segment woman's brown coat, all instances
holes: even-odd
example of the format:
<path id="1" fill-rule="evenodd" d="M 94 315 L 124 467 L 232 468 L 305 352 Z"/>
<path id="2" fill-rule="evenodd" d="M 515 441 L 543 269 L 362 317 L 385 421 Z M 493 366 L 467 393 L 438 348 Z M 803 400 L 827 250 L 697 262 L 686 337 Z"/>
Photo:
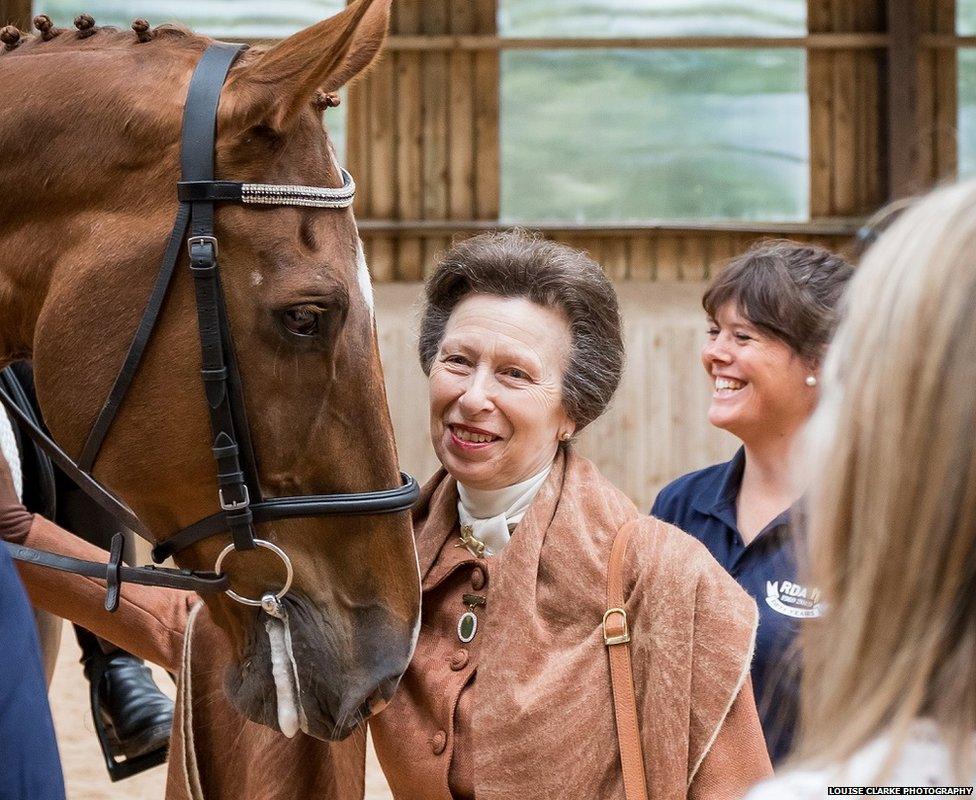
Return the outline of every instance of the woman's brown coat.
<path id="1" fill-rule="evenodd" d="M 482 623 L 478 673 L 472 692 L 474 785 L 479 800 L 542 800 L 546 798 L 623 798 L 607 659 L 602 634 L 607 562 L 614 534 L 627 521 L 642 518 L 637 508 L 587 461 L 571 452 L 562 455 L 492 570 L 491 600 Z M 755 605 L 695 539 L 646 516 L 629 548 L 625 583 L 641 733 L 651 798 L 707 798 L 730 798 L 754 780 L 771 774 L 747 680 L 756 624 Z M 101 612 L 102 593 L 96 582 L 27 566 L 22 572 L 34 602 L 180 674 L 178 713 L 171 748 L 167 800 L 294 800 L 298 798 L 349 800 L 363 797 L 364 732 L 337 744 L 320 742 L 300 734 L 291 740 L 239 717 L 222 695 L 221 635 L 203 606 L 191 613 L 192 595 L 127 585 L 121 610 L 113 617 Z M 441 472 L 429 482 L 414 518 L 422 575 L 430 569 L 456 524 L 456 486 Z M 414 662 L 392 704 L 372 722 L 381 759 L 390 736 L 414 741 L 429 755 L 429 745 L 409 688 Z M 38 518 L 25 544 L 83 557 L 94 550 Z M 720 733 L 725 740 L 739 739 L 738 755 L 698 773 Z M 394 792 L 410 783 L 410 764 L 384 762 Z M 417 796 L 404 788 L 397 796 L 410 800 Z"/>

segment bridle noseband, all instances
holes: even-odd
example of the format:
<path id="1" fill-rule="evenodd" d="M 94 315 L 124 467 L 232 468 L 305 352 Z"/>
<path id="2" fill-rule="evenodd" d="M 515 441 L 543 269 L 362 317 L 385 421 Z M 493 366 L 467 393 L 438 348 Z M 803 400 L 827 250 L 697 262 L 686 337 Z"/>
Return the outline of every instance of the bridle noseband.
<path id="1" fill-rule="evenodd" d="M 282 558 L 287 574 L 284 586 L 274 595 L 279 601 L 292 585 L 293 567 L 286 553 L 275 544 L 254 537 L 254 524 L 284 519 L 328 515 L 370 515 L 406 512 L 413 507 L 420 493 L 416 480 L 401 472 L 401 486 L 380 491 L 265 498 L 261 491 L 218 266 L 219 247 L 214 228 L 214 204 L 227 202 L 339 209 L 350 207 L 356 190 L 351 174 L 342 169 L 343 186 L 337 188 L 241 183 L 214 180 L 214 151 L 217 107 L 227 72 L 246 46 L 215 42 L 206 49 L 191 78 L 184 110 L 181 149 L 182 180 L 178 184 L 179 209 L 155 283 L 122 366 L 90 432 L 77 464 L 17 406 L 7 389 L 0 384 L 0 401 L 20 427 L 80 488 L 121 523 L 155 545 L 151 555 L 156 564 L 205 539 L 229 532 L 233 541 L 222 550 L 212 572 L 121 565 L 122 535 L 115 534 L 109 564 L 85 561 L 8 544 L 13 558 L 65 571 L 107 579 L 106 608 L 116 609 L 122 581 L 192 590 L 201 593 L 223 591 L 242 604 L 260 606 L 262 601 L 243 597 L 230 590 L 228 577 L 219 571 L 230 552 L 265 548 Z M 89 474 L 137 370 L 157 322 L 183 246 L 187 247 L 195 294 L 202 363 L 201 373 L 209 412 L 218 485 L 219 510 L 157 545 L 136 514 Z"/>

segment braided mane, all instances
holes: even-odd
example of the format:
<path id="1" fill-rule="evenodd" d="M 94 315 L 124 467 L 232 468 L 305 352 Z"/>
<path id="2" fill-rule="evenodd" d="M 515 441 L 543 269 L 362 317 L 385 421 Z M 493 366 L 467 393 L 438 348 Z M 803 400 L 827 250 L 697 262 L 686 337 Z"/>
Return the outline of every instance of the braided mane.
<path id="1" fill-rule="evenodd" d="M 74 28 L 57 28 L 49 16 L 43 14 L 35 17 L 33 23 L 36 32 L 28 34 L 21 32 L 16 26 L 8 25 L 0 29 L 0 42 L 4 43 L 1 53 L 12 54 L 28 54 L 72 50 L 96 50 L 119 49 L 158 40 L 197 42 L 212 42 L 212 37 L 196 33 L 186 26 L 178 23 L 166 23 L 152 27 L 144 18 L 133 21 L 130 31 L 113 26 L 97 26 L 93 17 L 83 13 L 74 19 Z"/>

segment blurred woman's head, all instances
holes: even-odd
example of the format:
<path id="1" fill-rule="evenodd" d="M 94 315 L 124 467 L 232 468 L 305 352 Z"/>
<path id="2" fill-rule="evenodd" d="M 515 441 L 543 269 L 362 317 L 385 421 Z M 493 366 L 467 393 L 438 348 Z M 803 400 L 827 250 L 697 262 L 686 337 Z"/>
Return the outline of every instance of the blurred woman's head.
<path id="1" fill-rule="evenodd" d="M 624 358 L 617 296 L 601 268 L 586 255 L 567 247 L 516 231 L 474 237 L 451 248 L 427 282 L 419 345 L 421 366 L 429 377 L 431 440 L 440 461 L 457 480 L 473 488 L 500 488 L 528 479 L 550 463 L 558 448 L 604 411 L 619 383 Z"/>
<path id="2" fill-rule="evenodd" d="M 825 363 L 821 402 L 808 428 L 812 576 L 830 611 L 803 634 L 804 680 L 802 694 L 803 750 L 809 758 L 844 758 L 884 728 L 893 728 L 897 741 L 915 716 L 933 716 L 960 744 L 976 727 L 976 185 L 970 182 L 933 193 L 898 219 L 868 251 L 849 289 L 843 319 Z"/>
<path id="3" fill-rule="evenodd" d="M 708 319 L 708 339 L 702 351 L 703 366 L 715 383 L 708 420 L 717 427 L 727 430 L 748 444 L 766 437 L 790 436 L 800 428 L 814 408 L 817 397 L 816 385 L 821 359 L 836 323 L 838 301 L 853 270 L 842 258 L 820 247 L 788 241 L 765 241 L 730 262 L 709 285 L 702 300 Z"/>

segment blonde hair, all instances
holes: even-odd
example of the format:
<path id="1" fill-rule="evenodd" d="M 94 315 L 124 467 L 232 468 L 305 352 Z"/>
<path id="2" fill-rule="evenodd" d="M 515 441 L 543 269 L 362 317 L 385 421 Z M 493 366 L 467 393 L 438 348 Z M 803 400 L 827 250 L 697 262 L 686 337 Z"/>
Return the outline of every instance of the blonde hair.
<path id="1" fill-rule="evenodd" d="M 892 762 L 915 717 L 933 718 L 954 750 L 956 769 L 968 769 L 961 759 L 976 727 L 976 181 L 935 191 L 896 221 L 867 253 L 850 286 L 841 323 L 824 365 L 822 400 L 808 427 L 811 578 L 822 590 L 828 613 L 800 633 L 805 672 L 802 680 L 800 760 L 843 761 L 879 733 L 889 733 L 894 745 L 887 766 Z"/>

